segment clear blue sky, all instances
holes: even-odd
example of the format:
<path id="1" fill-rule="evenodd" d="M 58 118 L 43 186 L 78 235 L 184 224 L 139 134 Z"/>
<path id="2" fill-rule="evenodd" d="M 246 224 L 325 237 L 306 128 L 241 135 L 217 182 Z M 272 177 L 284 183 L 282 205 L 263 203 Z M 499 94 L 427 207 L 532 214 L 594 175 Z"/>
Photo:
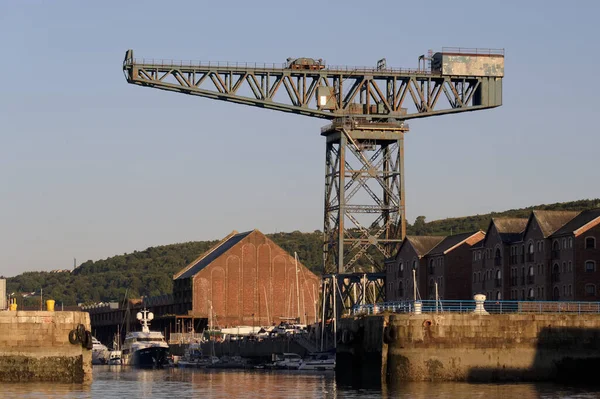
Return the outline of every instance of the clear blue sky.
<path id="1" fill-rule="evenodd" d="M 325 121 L 127 85 L 120 68 L 125 50 L 132 47 L 139 56 L 180 59 L 283 62 L 289 56 L 324 58 L 329 64 L 371 65 L 384 56 L 389 66 L 415 67 L 418 55 L 446 46 L 506 48 L 504 106 L 494 110 L 413 121 L 406 143 L 407 218 L 426 215 L 429 220 L 548 203 L 600 196 L 598 153 L 600 142 L 598 114 L 600 52 L 598 48 L 600 1 L 438 1 L 416 2 L 388 1 L 273 1 L 233 2 L 165 1 L 0 1 L 0 45 L 2 49 L 0 103 L 0 273 L 9 276 L 26 271 L 72 267 L 74 256 L 79 263 L 157 245 L 194 240 L 218 239 L 234 229 L 241 231 L 256 228 L 265 232 L 322 229 L 324 142 L 318 131 Z"/>

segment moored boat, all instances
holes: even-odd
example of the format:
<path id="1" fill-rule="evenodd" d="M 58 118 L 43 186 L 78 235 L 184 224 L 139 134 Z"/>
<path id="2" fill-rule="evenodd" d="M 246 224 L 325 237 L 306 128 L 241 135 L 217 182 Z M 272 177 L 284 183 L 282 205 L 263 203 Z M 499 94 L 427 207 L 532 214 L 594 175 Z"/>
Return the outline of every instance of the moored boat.
<path id="1" fill-rule="evenodd" d="M 336 360 L 335 353 L 323 352 L 325 353 L 315 353 L 309 354 L 306 358 L 302 360 L 297 370 L 318 370 L 322 371 L 329 370 L 335 370 Z"/>
<path id="2" fill-rule="evenodd" d="M 107 347 L 100 342 L 99 340 L 92 336 L 92 344 L 93 342 L 92 351 L 92 365 L 97 365 L 106 364 L 109 352 Z"/>
<path id="3" fill-rule="evenodd" d="M 153 318 L 153 314 L 145 309 L 137 313 L 137 318 L 142 325 L 142 332 L 131 332 L 127 334 L 121 353 L 121 360 L 123 365 L 131 365 L 141 367 L 162 367 L 169 364 L 169 347 L 164 338 L 162 332 L 150 331 L 149 327 L 149 323 Z"/>
<path id="4" fill-rule="evenodd" d="M 302 357 L 295 353 L 285 353 L 279 354 L 274 355 L 273 363 L 273 367 L 277 369 L 298 369 L 302 361 Z"/>

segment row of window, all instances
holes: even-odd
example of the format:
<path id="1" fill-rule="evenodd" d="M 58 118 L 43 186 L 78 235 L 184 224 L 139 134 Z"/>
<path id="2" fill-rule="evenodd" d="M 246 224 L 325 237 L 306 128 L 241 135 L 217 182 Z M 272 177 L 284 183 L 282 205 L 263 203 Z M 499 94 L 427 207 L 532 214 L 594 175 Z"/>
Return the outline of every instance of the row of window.
<path id="1" fill-rule="evenodd" d="M 562 238 L 562 247 L 559 243 L 559 240 L 557 239 L 553 241 L 552 248 L 553 250 L 568 249 L 573 249 L 573 238 L 569 237 L 570 238 Z M 585 237 L 584 246 L 585 249 L 596 249 L 596 241 L 595 237 L 589 236 L 591 237 Z"/>
<path id="2" fill-rule="evenodd" d="M 543 286 L 539 286 L 535 288 L 530 288 L 527 293 L 527 298 L 525 295 L 525 291 L 523 288 L 520 292 L 520 297 L 519 294 L 519 290 L 515 289 L 510 291 L 510 300 L 533 300 L 537 298 L 543 301 L 545 292 Z M 560 286 L 554 286 L 553 291 L 553 300 L 557 300 L 564 298 L 572 297 L 573 293 L 571 284 L 567 285 L 562 285 L 562 297 Z M 596 284 L 586 284 L 584 288 L 586 296 L 596 296 Z M 537 292 L 537 296 L 535 295 Z"/>
<path id="3" fill-rule="evenodd" d="M 518 256 L 521 255 L 523 263 L 525 254 L 529 255 L 527 261 L 533 261 L 533 256 L 535 252 L 534 242 L 530 241 L 525 252 L 525 245 L 515 245 L 510 247 L 511 264 L 517 263 Z M 486 249 L 482 251 L 480 250 L 473 252 L 473 261 L 476 261 L 484 259 L 491 259 L 492 255 L 492 249 Z M 595 237 L 586 237 L 584 243 L 585 249 L 596 249 L 596 241 Z M 566 238 L 562 238 L 562 249 L 573 249 L 573 237 Z M 560 241 L 558 239 L 553 241 L 552 248 L 553 251 L 557 251 L 561 249 Z M 544 248 L 544 242 L 541 240 L 537 242 L 537 252 L 543 252 Z M 496 248 L 494 256 L 496 258 L 502 258 L 499 248 Z"/>
<path id="4" fill-rule="evenodd" d="M 534 288 L 530 288 L 527 292 L 527 297 L 526 294 L 525 288 L 520 291 L 517 289 L 510 290 L 510 300 L 532 300 L 536 299 L 535 292 Z M 544 287 L 537 287 L 537 298 L 541 300 L 544 296 Z M 521 293 L 519 297 L 519 292 Z"/>
<path id="5" fill-rule="evenodd" d="M 529 266 L 527 275 L 525 272 L 525 268 L 521 267 L 521 272 L 519 275 L 519 268 L 510 268 L 510 284 L 513 286 L 518 285 L 518 277 L 521 276 L 521 285 L 530 284 L 534 284 L 535 266 Z M 553 281 L 561 281 L 556 277 L 560 273 L 568 273 L 573 271 L 572 263 L 570 260 L 568 263 L 564 262 L 562 264 L 562 270 L 557 262 L 555 263 L 552 270 L 553 277 Z M 493 269 L 489 269 L 483 272 L 473 272 L 473 283 L 483 282 L 492 278 Z M 585 272 L 596 272 L 596 265 L 595 261 L 589 260 L 585 262 Z M 497 281 L 501 281 L 501 270 L 497 269 L 495 273 L 495 278 Z M 538 264 L 537 267 L 539 275 L 543 275 L 544 268 L 542 264 Z"/>

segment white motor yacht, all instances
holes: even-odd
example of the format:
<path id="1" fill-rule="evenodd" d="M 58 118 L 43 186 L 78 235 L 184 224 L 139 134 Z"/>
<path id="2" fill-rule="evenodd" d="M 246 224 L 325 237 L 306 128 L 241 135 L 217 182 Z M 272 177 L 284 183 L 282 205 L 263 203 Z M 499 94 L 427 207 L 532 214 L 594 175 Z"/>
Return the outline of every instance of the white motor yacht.
<path id="1" fill-rule="evenodd" d="M 141 367 L 161 367 L 169 364 L 169 347 L 164 338 L 162 332 L 150 331 L 149 327 L 149 323 L 154 317 L 153 313 L 145 309 L 137 313 L 137 318 L 140 322 L 142 326 L 142 331 L 136 332 L 131 332 L 127 334 L 121 352 L 121 360 L 123 365 L 131 365 Z"/>
<path id="2" fill-rule="evenodd" d="M 106 364 L 108 355 L 108 348 L 104 345 L 97 339 L 94 337 L 92 337 L 93 346 L 92 349 L 92 364 L 97 365 Z"/>
<path id="3" fill-rule="evenodd" d="M 295 353 L 284 353 L 280 355 L 275 355 L 274 364 L 275 368 L 282 369 L 298 369 L 302 361 L 301 356 Z"/>
<path id="4" fill-rule="evenodd" d="M 309 355 L 304 359 L 303 359 L 298 368 L 298 370 L 335 370 L 336 361 L 335 354 L 327 353 L 314 353 Z"/>

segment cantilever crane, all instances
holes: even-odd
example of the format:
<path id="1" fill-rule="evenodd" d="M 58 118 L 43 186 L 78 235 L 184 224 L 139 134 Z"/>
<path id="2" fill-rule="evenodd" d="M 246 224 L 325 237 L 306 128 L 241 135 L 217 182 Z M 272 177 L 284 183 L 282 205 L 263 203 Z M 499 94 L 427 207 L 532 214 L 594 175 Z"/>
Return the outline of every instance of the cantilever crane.
<path id="1" fill-rule="evenodd" d="M 384 264 L 373 256 L 378 252 L 386 259 L 392 258 L 405 234 L 405 216 L 403 150 L 403 137 L 408 128 L 404 120 L 493 108 L 501 105 L 504 68 L 504 50 L 447 48 L 431 57 L 420 56 L 420 60 L 429 60 L 430 66 L 413 69 L 387 68 L 383 59 L 376 68 L 326 66 L 322 61 L 306 58 L 290 59 L 282 64 L 177 61 L 134 58 L 132 49 L 126 52 L 123 68 L 128 83 L 181 93 L 314 117 L 333 120 L 332 124 L 323 128 L 321 133 L 327 140 L 326 165 L 323 265 L 325 274 L 337 274 L 342 285 L 341 299 L 350 305 L 367 298 L 367 286 L 361 273 L 359 278 L 350 273 L 361 269 L 381 272 Z M 381 273 L 375 273 L 368 283 L 378 282 L 371 299 L 375 301 L 383 292 Z"/>

